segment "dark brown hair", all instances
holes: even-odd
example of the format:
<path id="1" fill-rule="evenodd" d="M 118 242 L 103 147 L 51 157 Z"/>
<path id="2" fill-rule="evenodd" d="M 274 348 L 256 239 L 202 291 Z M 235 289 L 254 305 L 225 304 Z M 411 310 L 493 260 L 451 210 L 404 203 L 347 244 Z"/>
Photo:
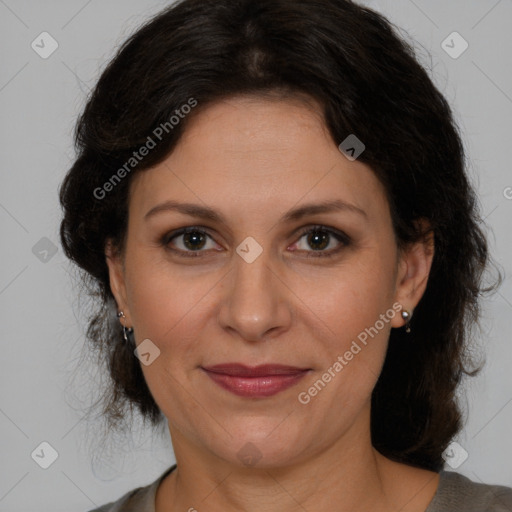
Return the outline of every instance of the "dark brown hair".
<path id="1" fill-rule="evenodd" d="M 420 239 L 415 220 L 426 217 L 434 231 L 435 255 L 426 291 L 414 313 L 409 336 L 401 328 L 392 330 L 384 368 L 372 395 L 372 443 L 383 454 L 395 460 L 437 471 L 443 466 L 442 452 L 461 427 L 461 414 L 454 396 L 463 374 L 470 374 L 468 340 L 479 313 L 479 296 L 484 290 L 481 279 L 489 258 L 474 193 L 466 175 L 464 150 L 449 105 L 418 61 L 412 48 L 382 15 L 346 0 L 182 0 L 154 17 L 125 43 L 103 72 L 76 126 L 77 159 L 60 187 L 60 199 L 64 212 L 61 228 L 61 241 L 66 254 L 83 270 L 82 277 L 99 306 L 88 326 L 87 337 L 107 364 L 112 381 L 102 396 L 103 412 L 112 426 L 121 424 L 125 413 L 134 407 L 155 426 L 165 420 L 145 382 L 138 359 L 123 340 L 110 287 L 104 251 L 108 238 L 122 251 L 126 235 L 129 185 L 134 175 L 162 161 L 177 144 L 190 119 L 204 107 L 225 97 L 242 94 L 306 95 L 317 100 L 333 140 L 338 144 L 353 133 L 367 146 L 359 159 L 370 166 L 386 188 L 398 247 Z M 159 127 L 167 123 L 168 129 L 147 156 L 104 194 L 98 192 Z M 169 127 L 169 120 L 192 100 L 198 103 L 192 112 Z"/>

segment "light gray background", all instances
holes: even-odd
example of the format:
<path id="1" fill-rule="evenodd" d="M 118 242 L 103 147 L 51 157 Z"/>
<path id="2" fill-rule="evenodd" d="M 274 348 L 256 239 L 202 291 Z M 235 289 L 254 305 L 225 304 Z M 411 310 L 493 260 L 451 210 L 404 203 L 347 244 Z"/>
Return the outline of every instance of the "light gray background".
<path id="1" fill-rule="evenodd" d="M 95 385 L 99 378 L 92 365 L 84 365 L 75 377 L 76 362 L 83 344 L 87 303 L 77 301 L 72 272 L 58 241 L 60 214 L 56 190 L 73 159 L 72 130 L 87 93 L 118 45 L 146 19 L 170 2 L 143 0 L 52 0 L 0 0 L 1 67 L 0 72 L 0 174 L 0 223 L 1 229 L 0 308 L 2 336 L 0 419 L 1 436 L 0 511 L 19 512 L 85 511 L 117 498 L 130 489 L 150 483 L 174 462 L 169 439 L 156 439 L 140 427 L 131 438 L 116 438 L 114 449 L 92 464 L 95 425 L 84 421 L 81 409 L 96 396 Z M 512 2 L 508 0 L 385 0 L 365 2 L 383 13 L 416 40 L 422 62 L 430 68 L 435 81 L 454 107 L 471 161 L 471 173 L 479 191 L 494 256 L 508 276 L 498 294 L 486 301 L 480 339 L 488 357 L 484 372 L 467 386 L 469 421 L 457 441 L 470 455 L 457 470 L 477 481 L 512 485 L 512 445 L 509 428 L 512 424 L 512 349 L 510 337 L 512 310 L 512 237 L 510 220 L 512 212 L 512 177 L 510 160 L 512 99 L 511 67 L 512 33 Z M 43 30 L 50 33 L 60 46 L 48 59 L 42 59 L 30 46 Z M 455 30 L 470 44 L 467 50 L 455 60 L 447 54 L 440 44 Z M 44 440 L 58 452 L 58 459 L 45 471 L 30 456 Z M 53 245 L 58 246 L 57 254 L 33 253 Z"/>

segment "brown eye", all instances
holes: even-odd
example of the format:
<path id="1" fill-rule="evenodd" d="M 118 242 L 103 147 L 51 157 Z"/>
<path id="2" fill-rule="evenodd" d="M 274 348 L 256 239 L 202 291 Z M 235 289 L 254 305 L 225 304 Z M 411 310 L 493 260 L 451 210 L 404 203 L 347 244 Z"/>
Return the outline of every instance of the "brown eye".
<path id="1" fill-rule="evenodd" d="M 291 246 L 293 251 L 298 251 L 301 253 L 305 253 L 307 257 L 328 257 L 333 256 L 352 243 L 349 236 L 340 231 L 334 229 L 321 226 L 314 226 L 304 230 L 299 234 L 300 238 Z"/>
<path id="2" fill-rule="evenodd" d="M 195 232 L 190 232 L 183 234 L 183 244 L 187 249 L 192 250 L 202 249 L 206 242 L 206 238 L 205 234 L 197 231 L 193 231 Z"/>
<path id="3" fill-rule="evenodd" d="M 188 227 L 168 234 L 163 237 L 161 241 L 162 245 L 169 250 L 185 256 L 198 256 L 209 250 L 220 250 L 218 245 L 214 241 L 210 235 L 201 229 L 193 227 Z"/>
<path id="4" fill-rule="evenodd" d="M 313 231 L 308 234 L 307 238 L 307 242 L 313 250 L 321 250 L 325 249 L 328 245 L 330 240 L 331 235 L 324 231 Z"/>

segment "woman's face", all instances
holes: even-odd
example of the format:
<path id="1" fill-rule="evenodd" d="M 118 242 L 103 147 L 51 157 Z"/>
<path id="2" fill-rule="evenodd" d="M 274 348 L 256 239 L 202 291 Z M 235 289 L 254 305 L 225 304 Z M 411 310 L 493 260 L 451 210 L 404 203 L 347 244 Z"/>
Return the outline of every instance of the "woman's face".
<path id="1" fill-rule="evenodd" d="M 420 246 L 399 255 L 384 189 L 369 167 L 358 161 L 349 161 L 332 140 L 319 115 L 303 102 L 240 97 L 214 104 L 195 117 L 175 150 L 164 162 L 135 176 L 131 186 L 127 243 L 123 269 L 120 259 L 108 258 L 112 289 L 138 344 L 145 340 L 142 370 L 155 401 L 167 418 L 177 454 L 184 444 L 204 454 L 234 463 L 272 467 L 302 461 L 344 440 L 352 446 L 369 440 L 370 397 L 384 361 L 390 329 L 404 325 L 398 309 L 413 309 L 424 291 L 431 258 Z M 261 365 L 282 365 L 296 369 L 262 368 L 259 374 L 239 375 Z M 205 368 L 234 363 L 242 366 L 221 368 L 217 374 Z M 187 227 L 190 233 L 177 233 Z"/>

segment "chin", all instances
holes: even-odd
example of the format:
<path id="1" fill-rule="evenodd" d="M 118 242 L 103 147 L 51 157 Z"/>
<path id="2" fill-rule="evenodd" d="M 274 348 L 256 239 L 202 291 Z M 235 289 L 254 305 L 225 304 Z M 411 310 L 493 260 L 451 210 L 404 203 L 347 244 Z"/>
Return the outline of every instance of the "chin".
<path id="1" fill-rule="evenodd" d="M 213 446 L 209 448 L 221 458 L 232 464 L 247 468 L 267 469 L 284 467 L 297 462 L 307 457 L 309 443 L 303 429 L 298 425 L 284 425 L 287 420 L 282 418 L 278 421 L 268 419 L 257 421 L 253 418 L 249 424 L 238 426 L 232 437 L 225 437 L 226 443 L 221 446 Z"/>

